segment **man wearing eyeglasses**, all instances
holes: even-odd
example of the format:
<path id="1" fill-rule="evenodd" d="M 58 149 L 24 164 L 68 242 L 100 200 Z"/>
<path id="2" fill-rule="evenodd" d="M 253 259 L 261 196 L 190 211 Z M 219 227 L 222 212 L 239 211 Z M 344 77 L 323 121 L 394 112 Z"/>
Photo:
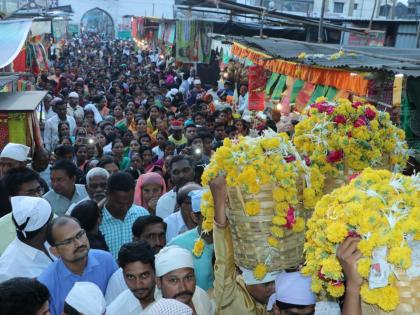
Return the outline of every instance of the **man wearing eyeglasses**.
<path id="1" fill-rule="evenodd" d="M 50 311 L 52 315 L 59 315 L 63 312 L 65 299 L 68 294 L 76 282 L 84 281 L 91 282 L 97 285 L 104 295 L 110 277 L 118 268 L 110 253 L 100 250 L 91 249 L 86 235 L 86 231 L 82 229 L 77 219 L 69 216 L 63 216 L 54 219 L 48 227 L 47 232 L 47 240 L 51 246 L 51 252 L 60 258 L 52 264 L 39 276 L 38 280 L 48 287 L 51 296 L 50 303 Z"/>

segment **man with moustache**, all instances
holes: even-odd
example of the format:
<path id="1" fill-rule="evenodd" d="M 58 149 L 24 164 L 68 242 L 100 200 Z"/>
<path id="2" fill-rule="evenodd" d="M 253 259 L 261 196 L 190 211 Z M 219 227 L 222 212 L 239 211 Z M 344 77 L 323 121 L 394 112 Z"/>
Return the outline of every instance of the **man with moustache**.
<path id="1" fill-rule="evenodd" d="M 121 314 L 128 315 L 138 315 L 148 306 L 160 297 L 160 293 L 155 290 L 155 279 L 154 250 L 144 241 L 141 241 L 124 244 L 121 248 L 118 255 L 118 263 L 123 272 L 123 277 L 128 288 L 119 295 L 107 308 L 106 315 L 117 315 Z"/>
<path id="2" fill-rule="evenodd" d="M 50 311 L 52 315 L 59 315 L 63 313 L 65 299 L 76 282 L 84 281 L 91 282 L 97 285 L 104 295 L 110 277 L 118 267 L 115 262 L 110 253 L 100 250 L 90 250 L 89 242 L 86 235 L 86 231 L 81 228 L 79 222 L 75 218 L 67 216 L 62 216 L 53 220 L 47 229 L 47 240 L 51 246 L 51 253 L 60 258 L 49 266 L 37 279 L 48 288 L 51 296 L 50 301 Z"/>
<path id="3" fill-rule="evenodd" d="M 214 311 L 213 306 L 206 292 L 200 288 L 196 286 L 195 270 L 191 252 L 178 246 L 172 245 L 163 248 L 155 257 L 156 279 L 156 285 L 161 291 L 163 298 L 171 299 L 175 299 L 187 305 L 192 309 L 194 314 L 201 315 L 213 315 Z"/>

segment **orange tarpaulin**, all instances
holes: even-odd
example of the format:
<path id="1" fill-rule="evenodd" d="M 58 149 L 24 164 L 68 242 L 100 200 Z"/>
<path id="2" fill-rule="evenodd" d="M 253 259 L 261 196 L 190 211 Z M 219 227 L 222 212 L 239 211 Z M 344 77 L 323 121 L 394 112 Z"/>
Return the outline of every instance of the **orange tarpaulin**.
<path id="1" fill-rule="evenodd" d="M 273 60 L 263 60 L 272 57 L 237 43 L 232 44 L 231 52 L 236 56 L 242 58 L 246 58 L 250 60 L 255 64 L 259 65 L 275 73 L 279 73 L 306 81 L 314 84 L 332 86 L 338 89 L 350 91 L 361 96 L 366 96 L 368 88 L 368 80 L 358 75 L 351 75 L 351 73 L 347 71 L 336 69 L 315 68 L 315 67 L 287 61 L 279 59 Z"/>

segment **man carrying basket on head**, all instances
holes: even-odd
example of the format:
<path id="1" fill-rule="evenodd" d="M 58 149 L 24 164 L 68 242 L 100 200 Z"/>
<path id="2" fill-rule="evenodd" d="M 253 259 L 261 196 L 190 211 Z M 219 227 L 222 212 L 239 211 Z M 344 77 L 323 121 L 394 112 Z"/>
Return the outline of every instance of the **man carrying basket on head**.
<path id="1" fill-rule="evenodd" d="M 275 285 L 274 281 L 277 273 L 267 273 L 265 277 L 261 280 L 256 280 L 253 275 L 253 271 L 241 267 L 242 275 L 237 275 L 234 259 L 233 244 L 230 225 L 226 215 L 225 205 L 227 197 L 227 191 L 225 178 L 219 177 L 210 183 L 210 188 L 213 196 L 215 213 L 213 230 L 214 248 L 216 259 L 214 270 L 215 274 L 214 289 L 213 293 L 216 306 L 216 314 L 221 315 L 230 315 L 234 314 L 243 315 L 256 315 L 271 314 L 267 309 L 267 304 L 270 297 L 275 292 Z M 253 244 L 248 245 L 253 246 Z"/>

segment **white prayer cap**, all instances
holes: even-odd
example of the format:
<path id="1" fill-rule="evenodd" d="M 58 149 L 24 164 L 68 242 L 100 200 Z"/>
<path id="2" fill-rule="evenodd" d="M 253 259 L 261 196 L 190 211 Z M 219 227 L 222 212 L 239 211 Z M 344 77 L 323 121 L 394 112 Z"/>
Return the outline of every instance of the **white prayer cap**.
<path id="1" fill-rule="evenodd" d="M 155 260 L 156 276 L 160 277 L 172 271 L 182 268 L 194 268 L 193 260 L 192 255 L 190 251 L 175 245 L 167 246 L 160 250 L 158 254 L 155 255 Z"/>
<path id="2" fill-rule="evenodd" d="M 12 215 L 16 225 L 17 225 L 16 229 L 21 232 L 26 238 L 26 232 L 30 232 L 35 231 L 43 227 L 47 223 L 51 216 L 52 210 L 49 202 L 42 198 L 37 197 L 23 196 L 16 196 L 11 198 L 12 211 Z"/>
<path id="3" fill-rule="evenodd" d="M 316 297 L 311 288 L 311 278 L 301 275 L 300 272 L 295 272 L 287 273 L 285 272 L 278 275 L 275 280 L 276 288 L 276 300 L 283 303 L 306 306 L 309 305 L 315 305 L 316 301 Z"/>
<path id="4" fill-rule="evenodd" d="M 193 82 L 194 86 L 195 85 L 201 84 L 201 80 L 197 79 L 196 78 Z"/>
<path id="5" fill-rule="evenodd" d="M 102 292 L 96 284 L 89 282 L 76 282 L 66 297 L 65 302 L 76 310 L 80 313 L 84 315 L 104 315 L 106 308 L 106 303 Z"/>
<path id="6" fill-rule="evenodd" d="M 174 88 L 173 87 L 170 91 L 170 93 L 173 97 L 174 96 L 178 93 L 178 89 Z"/>
<path id="7" fill-rule="evenodd" d="M 24 162 L 28 160 L 28 156 L 30 149 L 28 146 L 20 144 L 12 143 L 8 143 L 3 149 L 0 154 L 1 159 L 2 158 L 7 158 L 22 162 Z"/>
<path id="8" fill-rule="evenodd" d="M 185 304 L 174 299 L 169 299 L 161 298 L 146 309 L 144 310 L 142 314 L 147 315 L 160 315 L 164 314 L 179 315 L 192 315 L 192 309 Z"/>
<path id="9" fill-rule="evenodd" d="M 189 192 L 188 195 L 191 199 L 192 211 L 195 213 L 200 213 L 201 209 L 201 204 L 202 196 L 204 192 L 205 191 L 201 189 L 199 190 L 194 190 Z"/>
<path id="10" fill-rule="evenodd" d="M 246 285 L 249 285 L 262 284 L 274 281 L 279 273 L 280 272 L 274 271 L 276 272 L 267 272 L 267 273 L 263 279 L 259 280 L 255 279 L 253 271 L 242 267 L 240 267 L 240 268 L 242 272 L 242 276 Z"/>
<path id="11" fill-rule="evenodd" d="M 70 92 L 68 96 L 70 97 L 68 98 L 79 98 L 79 97 L 78 93 L 74 92 Z"/>

